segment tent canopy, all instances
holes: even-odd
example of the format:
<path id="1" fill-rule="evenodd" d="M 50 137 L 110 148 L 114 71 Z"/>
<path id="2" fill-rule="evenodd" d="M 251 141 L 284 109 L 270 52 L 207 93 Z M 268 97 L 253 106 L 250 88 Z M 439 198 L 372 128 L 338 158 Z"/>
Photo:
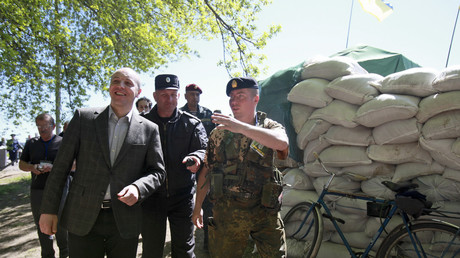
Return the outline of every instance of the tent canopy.
<path id="1" fill-rule="evenodd" d="M 370 73 L 374 73 L 379 74 L 385 77 L 390 74 L 416 67 L 421 67 L 401 54 L 388 51 L 377 48 L 371 46 L 361 45 L 358 46 L 352 47 L 339 52 L 332 55 L 329 57 L 342 56 L 346 56 L 351 58 L 358 62 L 362 67 Z"/>
<path id="2" fill-rule="evenodd" d="M 257 109 L 267 113 L 268 117 L 283 124 L 289 137 L 290 147 L 290 157 L 299 162 L 303 161 L 303 154 L 296 144 L 296 134 L 291 122 L 291 116 L 290 112 L 291 104 L 286 98 L 293 86 L 299 82 L 302 69 L 304 63 L 302 63 L 287 69 L 279 71 L 268 78 L 259 82 L 260 90 L 260 100 Z M 363 45 L 349 48 L 334 54 L 330 57 L 339 56 L 346 56 L 355 60 L 365 69 L 370 73 L 374 73 L 386 76 L 393 73 L 420 66 L 407 58 L 401 54 L 395 53 L 369 46 Z"/>

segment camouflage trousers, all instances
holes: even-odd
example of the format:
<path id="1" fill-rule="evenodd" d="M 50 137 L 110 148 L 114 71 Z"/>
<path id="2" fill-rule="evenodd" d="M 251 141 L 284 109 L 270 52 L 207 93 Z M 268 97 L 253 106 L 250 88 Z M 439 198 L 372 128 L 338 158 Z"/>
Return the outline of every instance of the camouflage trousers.
<path id="1" fill-rule="evenodd" d="M 261 257 L 286 257 L 286 240 L 284 230 L 284 225 L 279 214 L 276 210 L 267 209 L 260 205 L 256 205 L 250 208 L 244 207 L 238 201 L 221 199 L 213 205 L 213 217 L 209 221 L 208 229 L 209 239 L 209 249 L 211 257 L 221 258 L 236 257 L 243 257 L 250 236 L 256 245 L 258 253 Z"/>

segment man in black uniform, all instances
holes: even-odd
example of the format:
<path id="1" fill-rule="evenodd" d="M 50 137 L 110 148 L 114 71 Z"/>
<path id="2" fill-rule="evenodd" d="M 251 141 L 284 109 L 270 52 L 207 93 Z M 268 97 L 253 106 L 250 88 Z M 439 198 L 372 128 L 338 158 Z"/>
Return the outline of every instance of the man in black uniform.
<path id="1" fill-rule="evenodd" d="M 189 113 L 199 118 L 206 130 L 207 135 L 209 136 L 210 132 L 215 128 L 215 124 L 213 123 L 211 117 L 212 111 L 205 107 L 199 105 L 200 100 L 200 96 L 202 93 L 202 89 L 198 85 L 194 84 L 190 84 L 186 86 L 185 97 L 187 103 L 180 109 Z"/>
<path id="2" fill-rule="evenodd" d="M 41 205 L 44 188 L 50 171 L 58 150 L 61 144 L 62 137 L 53 134 L 55 123 L 53 117 L 48 114 L 44 113 L 36 116 L 36 123 L 40 136 L 33 138 L 26 142 L 24 149 L 19 162 L 19 168 L 24 171 L 30 171 L 32 176 L 30 194 L 32 212 L 37 229 L 39 240 L 41 247 L 41 257 L 54 257 L 53 241 L 53 237 L 45 234 L 41 232 L 38 225 L 40 216 L 39 210 Z M 59 257 L 68 257 L 67 231 L 58 225 L 56 236 L 57 243 L 59 247 Z"/>
<path id="3" fill-rule="evenodd" d="M 144 213 L 142 230 L 143 246 L 143 258 L 151 257 L 155 258 L 163 256 L 166 231 L 166 220 L 169 221 L 172 243 L 172 257 L 195 257 L 194 251 L 195 243 L 193 234 L 194 228 L 191 218 L 194 207 L 195 179 L 195 173 L 200 169 L 207 144 L 207 137 L 205 129 L 199 119 L 177 108 L 179 81 L 176 75 L 162 74 L 155 77 L 155 90 L 153 96 L 157 104 L 153 108 L 145 117 L 159 126 L 167 177 L 161 189 L 143 202 Z M 188 166 L 184 163 L 190 158 L 194 162 Z"/>
<path id="4" fill-rule="evenodd" d="M 202 89 L 198 85 L 194 84 L 190 84 L 186 86 L 185 96 L 187 103 L 180 110 L 186 111 L 199 118 L 205 127 L 208 138 L 215 125 L 211 120 L 212 111 L 205 107 L 199 105 L 200 100 L 200 96 L 202 93 Z M 212 216 L 212 207 L 214 207 L 207 196 L 204 201 L 202 206 L 203 210 L 204 228 L 203 226 L 204 233 L 203 249 L 208 250 L 208 218 Z"/>

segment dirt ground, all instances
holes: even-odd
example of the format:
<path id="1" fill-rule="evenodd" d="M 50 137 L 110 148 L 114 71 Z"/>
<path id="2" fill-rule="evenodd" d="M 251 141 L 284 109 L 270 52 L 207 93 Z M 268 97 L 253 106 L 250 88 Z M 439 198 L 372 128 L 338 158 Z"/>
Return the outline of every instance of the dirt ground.
<path id="1" fill-rule="evenodd" d="M 17 165 L 7 167 L 0 172 L 0 230 L 1 234 L 0 241 L 0 257 L 15 257 L 19 258 L 28 257 L 33 258 L 40 257 L 40 248 L 36 228 L 33 222 L 29 199 L 29 174 L 19 170 Z M 197 229 L 195 233 L 196 241 L 195 255 L 199 258 L 208 258 L 209 254 L 203 250 L 203 230 Z M 171 245 L 169 231 L 167 233 L 164 253 L 163 257 L 171 257 Z M 141 257 L 142 245 L 142 239 L 140 239 L 138 249 L 138 257 Z M 58 249 L 56 245 L 56 256 L 58 257 Z M 23 178 L 20 180 L 17 178 Z"/>

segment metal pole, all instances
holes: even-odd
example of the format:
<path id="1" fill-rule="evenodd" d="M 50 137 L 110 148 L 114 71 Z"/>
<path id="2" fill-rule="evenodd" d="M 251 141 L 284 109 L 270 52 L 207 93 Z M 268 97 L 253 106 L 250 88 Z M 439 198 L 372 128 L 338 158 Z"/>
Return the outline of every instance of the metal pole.
<path id="1" fill-rule="evenodd" d="M 455 22 L 452 35 L 451 39 L 448 53 L 446 62 L 446 66 L 445 67 L 449 66 L 448 65 L 450 55 L 452 44 L 454 37 L 456 27 L 459 14 L 460 10 L 460 4 L 459 6 Z"/>
<path id="2" fill-rule="evenodd" d="M 346 44 L 346 48 L 348 48 L 348 44 L 350 31 L 351 24 L 352 14 L 353 10 L 354 0 L 351 0 L 351 7 L 349 21 L 348 28 L 347 37 Z"/>

